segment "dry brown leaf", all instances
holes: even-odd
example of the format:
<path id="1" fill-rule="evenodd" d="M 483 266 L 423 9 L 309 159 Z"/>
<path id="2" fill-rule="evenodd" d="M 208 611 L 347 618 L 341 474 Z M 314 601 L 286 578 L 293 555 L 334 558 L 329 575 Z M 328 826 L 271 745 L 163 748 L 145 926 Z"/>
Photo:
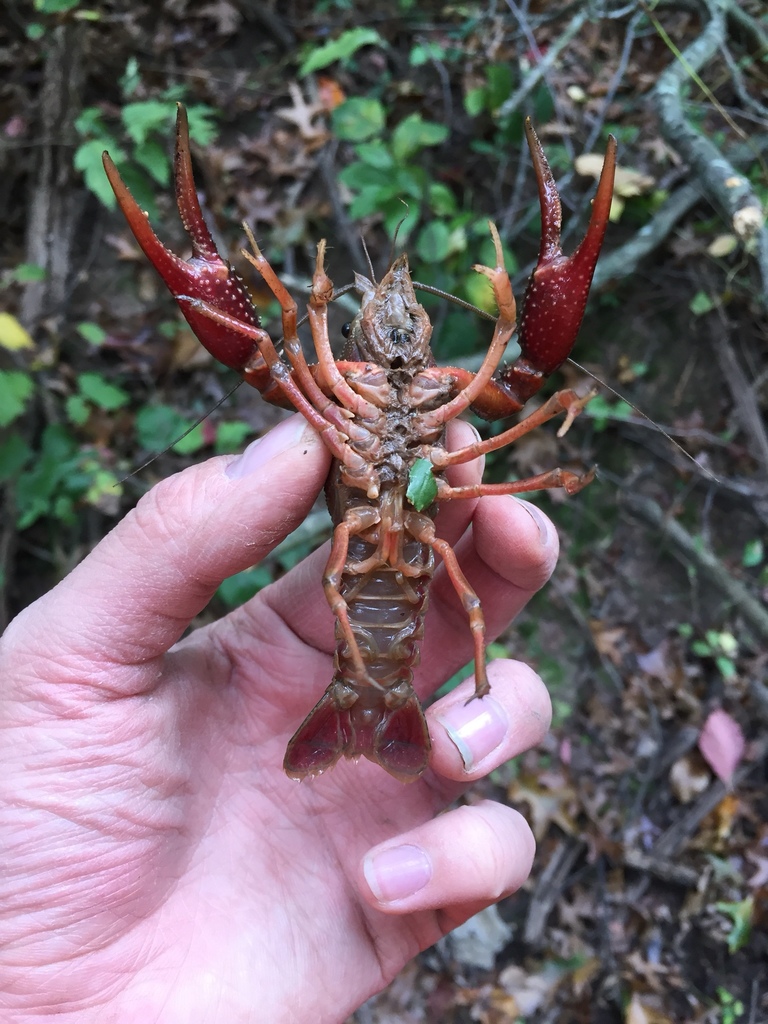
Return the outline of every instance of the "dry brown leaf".
<path id="1" fill-rule="evenodd" d="M 656 1009 L 647 1001 L 643 1000 L 638 993 L 634 993 L 630 1002 L 627 1007 L 625 1018 L 626 1024 L 674 1024 L 672 1018 Z"/>
<path id="2" fill-rule="evenodd" d="M 576 833 L 576 825 L 565 809 L 566 805 L 575 799 L 575 791 L 570 787 L 564 786 L 555 790 L 542 789 L 535 781 L 521 779 L 512 781 L 507 791 L 509 799 L 514 803 L 524 802 L 528 805 L 530 824 L 537 840 L 541 840 L 545 835 L 550 823 L 554 822 L 567 834 L 572 835 Z"/>
<path id="3" fill-rule="evenodd" d="M 716 236 L 708 246 L 707 245 L 706 253 L 714 258 L 722 258 L 731 254 L 737 248 L 739 241 L 736 235 L 728 233 Z"/>
<path id="4" fill-rule="evenodd" d="M 325 143 L 329 134 L 324 124 L 316 125 L 313 120 L 326 112 L 322 102 L 307 103 L 303 93 L 297 83 L 291 82 L 288 87 L 292 102 L 292 106 L 277 109 L 276 114 L 283 119 L 292 123 L 297 127 L 302 138 L 309 149 L 314 149 Z"/>
<path id="5" fill-rule="evenodd" d="M 677 799 L 682 803 L 689 803 L 707 789 L 711 780 L 711 775 L 702 761 L 696 754 L 689 754 L 675 762 L 670 771 L 669 777 L 671 787 Z"/>
<path id="6" fill-rule="evenodd" d="M 623 661 L 627 632 L 624 627 L 607 628 L 600 620 L 591 619 L 589 625 L 595 646 L 599 653 L 604 656 L 615 665 L 620 665 Z"/>
<path id="7" fill-rule="evenodd" d="M 655 180 L 652 176 L 627 168 L 619 166 L 616 169 L 614 184 L 614 195 L 624 198 L 635 197 L 649 192 L 655 184 Z M 574 162 L 574 167 L 578 174 L 587 177 L 599 178 L 603 166 L 604 155 L 596 153 L 578 155 Z"/>
<path id="8" fill-rule="evenodd" d="M 502 970 L 498 979 L 499 983 L 508 994 L 514 998 L 518 1015 L 525 1019 L 550 1003 L 558 986 L 563 978 L 563 968 L 551 963 L 543 965 L 539 972 L 531 973 L 516 965 L 511 965 Z"/>

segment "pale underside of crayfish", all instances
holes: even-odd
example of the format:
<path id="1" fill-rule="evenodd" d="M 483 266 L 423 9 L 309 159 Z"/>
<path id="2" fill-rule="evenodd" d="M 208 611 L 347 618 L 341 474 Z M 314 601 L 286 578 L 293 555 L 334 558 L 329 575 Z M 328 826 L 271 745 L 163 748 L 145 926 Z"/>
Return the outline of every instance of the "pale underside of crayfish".
<path id="1" fill-rule="evenodd" d="M 557 392 L 536 411 L 499 435 L 450 452 L 444 448 L 445 425 L 467 409 L 489 420 L 516 413 L 568 357 L 578 331 L 608 221 L 614 178 L 616 143 L 611 136 L 587 232 L 574 254 L 565 258 L 560 245 L 561 207 L 556 187 L 538 138 L 528 121 L 525 128 L 538 184 L 543 231 L 538 262 L 529 282 L 519 323 L 498 232 L 491 223 L 497 265 L 474 267 L 489 279 L 499 311 L 490 345 L 478 372 L 434 364 L 429 316 L 417 301 L 406 255 L 397 258 L 379 283 L 356 275 L 361 307 L 349 326 L 342 360 L 334 357 L 329 339 L 327 309 L 335 290 L 325 270 L 325 241 L 319 242 L 307 313 L 318 362 L 308 365 L 297 332 L 297 305 L 251 238 L 254 253 L 244 253 L 266 282 L 282 309 L 284 359 L 263 329 L 242 280 L 218 253 L 202 216 L 192 175 L 186 114 L 178 107 L 175 174 L 178 209 L 192 242 L 192 258 L 183 261 L 161 244 L 106 153 L 105 169 L 123 212 L 142 249 L 158 271 L 202 344 L 222 363 L 237 370 L 270 402 L 299 410 L 318 431 L 334 458 L 325 490 L 334 525 L 332 547 L 322 585 L 336 620 L 336 654 L 333 681 L 289 742 L 283 767 L 296 780 L 324 772 L 342 756 L 365 756 L 405 783 L 419 777 L 428 765 L 430 742 L 426 721 L 412 684 L 436 554 L 441 558 L 466 611 L 474 640 L 476 698 L 489 692 L 485 663 L 485 625 L 480 604 L 448 543 L 436 535 L 434 517 L 438 502 L 559 487 L 573 494 L 593 478 L 559 469 L 510 483 L 452 487 L 443 476 L 447 468 L 504 446 L 562 412 L 568 425 L 587 401 L 569 389 Z M 513 364 L 499 367 L 506 347 L 516 328 L 522 354 Z"/>

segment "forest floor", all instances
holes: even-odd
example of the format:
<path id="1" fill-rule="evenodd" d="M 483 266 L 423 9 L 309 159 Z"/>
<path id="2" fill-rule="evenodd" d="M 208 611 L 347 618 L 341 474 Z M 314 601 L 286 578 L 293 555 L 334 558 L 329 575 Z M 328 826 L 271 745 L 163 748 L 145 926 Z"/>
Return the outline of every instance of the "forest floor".
<path id="1" fill-rule="evenodd" d="M 491 651 L 531 662 L 550 687 L 556 715 L 546 742 L 475 787 L 469 798 L 507 800 L 530 817 L 539 844 L 535 869 L 526 887 L 415 960 L 386 991 L 357 1011 L 356 1024 L 419 1024 L 747 1022 L 768 1022 L 768 429 L 768 240 L 758 217 L 768 198 L 768 21 L 762 3 L 727 0 L 642 5 L 411 3 L 366 5 L 365 29 L 347 1 L 290 2 L 276 7 L 218 0 L 205 5 L 116 1 L 93 21 L 78 3 L 42 3 L 38 20 L 7 7 L 0 28 L 0 208 L 5 229 L 0 270 L 4 306 L 34 338 L 34 354 L 0 343 L 0 369 L 20 368 L 34 375 L 36 393 L 0 439 L 0 485 L 5 485 L 0 541 L 4 617 L 12 615 L 67 572 L 152 483 L 190 461 L 243 443 L 282 415 L 242 388 L 192 435 L 185 451 L 167 452 L 116 491 L 112 484 L 222 397 L 233 381 L 198 348 L 116 214 L 100 203 L 94 161 L 106 144 L 120 165 L 144 168 L 133 180 L 165 242 L 185 250 L 168 179 L 174 100 L 182 99 L 212 131 L 194 152 L 204 206 L 222 250 L 238 262 L 244 218 L 301 302 L 318 238 L 330 239 L 332 277 L 341 285 L 366 266 L 361 237 L 378 272 L 387 265 L 402 191 L 409 219 L 399 233 L 417 277 L 474 300 L 470 266 L 487 260 L 487 218 L 500 224 L 520 297 L 538 245 L 535 191 L 522 133 L 522 115 L 533 115 L 563 196 L 567 249 L 581 234 L 595 182 L 577 156 L 603 153 L 608 130 L 619 139 L 621 213 L 609 231 L 575 358 L 606 385 L 562 440 L 548 427 L 489 460 L 489 480 L 537 473 L 557 465 L 598 468 L 597 480 L 577 496 L 536 495 L 560 532 L 562 557 L 551 582 Z M 437 361 L 476 361 L 491 333 L 479 318 L 430 298 Z M 253 576 L 224 591 L 211 617 L 284 570 L 329 534 L 321 500 L 302 533 Z M 566 364 L 556 386 L 591 387 L 586 371 Z M 256 284 L 253 296 L 279 338 L 274 306 Z M 364 99 L 347 129 L 336 111 L 350 98 Z M 758 212 L 752 231 L 734 218 L 735 205 Z M 349 302 L 332 315 L 332 338 L 349 317 Z M 67 479 L 32 469 L 66 465 Z"/>

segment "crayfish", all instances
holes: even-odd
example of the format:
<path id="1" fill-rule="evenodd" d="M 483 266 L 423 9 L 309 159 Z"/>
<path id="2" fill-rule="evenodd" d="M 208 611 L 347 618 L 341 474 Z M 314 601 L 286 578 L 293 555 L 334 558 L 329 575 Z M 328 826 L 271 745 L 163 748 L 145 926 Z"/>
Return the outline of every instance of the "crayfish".
<path id="1" fill-rule="evenodd" d="M 361 296 L 360 311 L 342 331 L 347 340 L 342 359 L 333 356 L 326 312 L 335 291 L 325 269 L 325 241 L 319 242 L 307 312 L 318 362 L 308 365 L 297 334 L 297 305 L 251 237 L 253 253 L 243 253 L 263 277 L 282 309 L 284 359 L 260 321 L 242 280 L 218 252 L 201 214 L 192 174 L 187 119 L 180 106 L 176 130 L 175 185 L 179 213 L 192 242 L 192 259 L 182 260 L 160 242 L 105 152 L 105 169 L 120 206 L 137 241 L 166 284 L 198 339 L 217 360 L 236 370 L 271 403 L 299 410 L 320 434 L 334 458 L 325 490 L 335 530 L 322 585 L 337 622 L 334 679 L 288 744 L 284 765 L 287 775 L 299 779 L 322 772 L 344 757 L 365 756 L 404 783 L 420 777 L 427 765 L 431 744 L 424 714 L 412 685 L 436 555 L 440 556 L 467 613 L 474 640 L 476 698 L 489 691 L 485 665 L 485 624 L 479 600 L 460 568 L 452 547 L 435 533 L 434 516 L 439 502 L 560 487 L 573 494 L 593 478 L 558 469 L 516 482 L 453 487 L 444 478 L 445 469 L 506 445 L 562 412 L 568 424 L 588 400 L 569 389 L 558 391 L 533 413 L 499 435 L 450 452 L 444 446 L 446 424 L 467 409 L 490 421 L 519 411 L 569 355 L 578 331 L 609 217 L 617 142 L 610 138 L 586 236 L 571 257 L 564 257 L 560 243 L 561 205 L 553 177 L 530 120 L 524 126 L 537 178 L 543 231 L 538 261 L 527 288 L 520 323 L 497 228 L 490 224 L 497 265 L 474 267 L 489 279 L 499 311 L 490 345 L 478 372 L 436 365 L 430 343 L 431 322 L 416 297 L 406 255 L 397 257 L 379 283 L 358 274 L 354 283 Z M 513 364 L 499 367 L 506 347 L 517 327 L 521 354 Z"/>

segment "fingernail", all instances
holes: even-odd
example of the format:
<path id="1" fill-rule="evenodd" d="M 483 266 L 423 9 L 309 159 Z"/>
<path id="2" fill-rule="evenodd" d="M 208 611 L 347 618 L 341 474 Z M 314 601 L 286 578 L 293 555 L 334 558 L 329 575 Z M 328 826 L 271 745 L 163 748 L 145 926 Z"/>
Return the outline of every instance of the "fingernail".
<path id="1" fill-rule="evenodd" d="M 503 742 L 509 730 L 509 720 L 505 708 L 490 695 L 478 700 L 474 700 L 467 704 L 461 703 L 455 704 L 437 717 L 461 755 L 465 770 L 471 770 Z"/>
<path id="2" fill-rule="evenodd" d="M 298 444 L 305 435 L 310 439 L 311 429 L 302 414 L 296 414 L 284 420 L 263 436 L 250 444 L 245 451 L 228 465 L 224 473 L 231 479 L 240 479 L 249 475 L 263 467 L 267 462 Z"/>
<path id="3" fill-rule="evenodd" d="M 413 845 L 401 845 L 367 856 L 364 861 L 363 868 L 365 879 L 374 895 L 380 902 L 392 902 L 406 898 L 420 891 L 432 878 L 432 867 L 431 862 L 423 850 Z"/>
<path id="4" fill-rule="evenodd" d="M 516 502 L 526 510 L 537 525 L 542 545 L 547 545 L 549 538 L 549 529 L 548 520 L 535 505 L 523 499 L 513 496 Z"/>

